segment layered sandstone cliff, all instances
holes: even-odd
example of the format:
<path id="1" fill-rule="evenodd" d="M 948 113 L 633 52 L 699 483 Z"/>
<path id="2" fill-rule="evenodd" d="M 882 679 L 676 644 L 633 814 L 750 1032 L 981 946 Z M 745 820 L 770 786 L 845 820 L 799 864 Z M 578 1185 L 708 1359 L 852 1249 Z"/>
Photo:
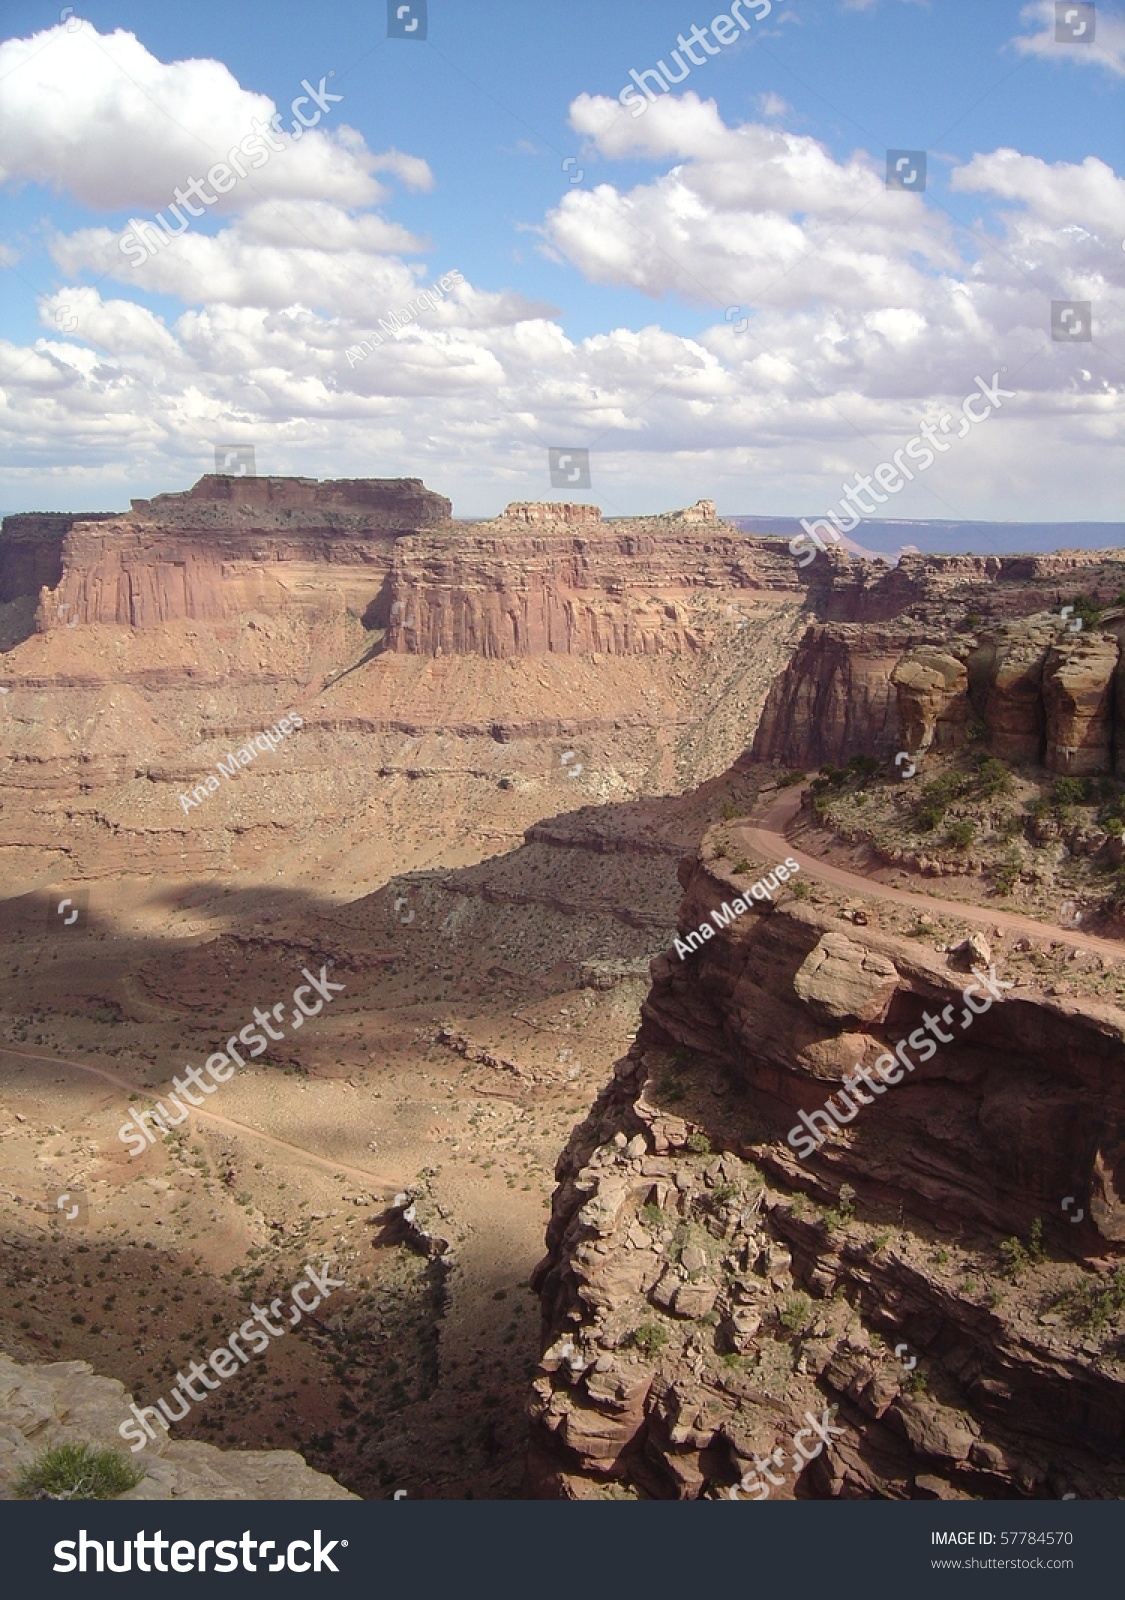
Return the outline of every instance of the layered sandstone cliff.
<path id="1" fill-rule="evenodd" d="M 658 957 L 638 1039 L 561 1158 L 546 1257 L 539 1270 L 546 1349 L 534 1387 L 529 1489 L 540 1496 L 725 1497 L 742 1478 L 746 1497 L 803 1498 L 1117 1498 L 1125 1489 L 1125 1361 L 1092 1306 L 1116 1303 L 1109 1275 L 1125 1248 L 1125 1013 L 1091 1002 L 1054 1000 L 1020 984 L 964 1027 L 966 975 L 928 951 L 840 923 L 830 911 L 791 900 L 734 919 L 689 959 Z M 954 1037 L 801 1161 L 786 1138 L 801 1111 L 817 1112 L 855 1070 L 924 1026 L 926 1013 L 952 1027 Z M 707 847 L 684 863 L 681 931 L 695 927 L 747 882 L 724 870 Z M 788 1449 L 810 1415 L 832 1427 L 831 1441 L 808 1465 Z M 1033 1241 L 1011 1279 L 1001 1273 L 1003 1237 Z M 753 1464 L 777 1451 L 777 1474 L 768 1484 Z"/>
<path id="2" fill-rule="evenodd" d="M 400 541 L 392 573 L 388 645 L 395 651 L 425 655 L 474 654 L 497 658 L 551 654 L 659 655 L 699 652 L 709 641 L 690 605 L 694 599 L 714 599 L 720 616 L 734 614 L 740 594 L 751 600 L 765 593 L 801 597 L 804 586 L 783 544 L 766 539 L 751 540 L 715 517 L 710 501 L 664 517 L 602 519 L 596 507 L 516 503 L 494 521 L 435 530 Z"/>
<path id="3" fill-rule="evenodd" d="M 805 768 L 862 754 L 891 759 L 898 751 L 957 748 L 974 720 L 986 728 L 992 753 L 1012 762 L 1044 765 L 1054 772 L 1083 775 L 1125 771 L 1125 700 L 1120 693 L 1122 612 L 1111 604 L 1088 629 L 1063 606 L 1062 595 L 1080 592 L 1095 598 L 1121 593 L 1125 566 L 1093 552 L 1085 565 L 1069 558 L 1063 575 L 1072 587 L 1059 589 L 1059 574 L 1044 557 L 999 563 L 994 583 L 967 589 L 939 565 L 934 583 L 922 586 L 901 613 L 880 622 L 829 621 L 812 624 L 785 671 L 773 684 L 753 748 L 755 756 Z M 823 610 L 837 609 L 843 594 L 814 597 Z M 1046 572 L 1024 572 L 1045 565 Z"/>
<path id="4" fill-rule="evenodd" d="M 64 538 L 58 586 L 43 595 L 37 617 L 40 630 L 102 622 L 146 629 L 181 620 L 224 620 L 248 610 L 278 611 L 287 604 L 315 604 L 322 589 L 342 598 L 348 609 L 361 616 L 378 598 L 391 565 L 395 541 L 408 532 L 449 518 L 450 504 L 414 479 L 317 481 L 206 475 L 188 492 L 132 501 L 131 512 L 108 521 L 75 523 Z"/>

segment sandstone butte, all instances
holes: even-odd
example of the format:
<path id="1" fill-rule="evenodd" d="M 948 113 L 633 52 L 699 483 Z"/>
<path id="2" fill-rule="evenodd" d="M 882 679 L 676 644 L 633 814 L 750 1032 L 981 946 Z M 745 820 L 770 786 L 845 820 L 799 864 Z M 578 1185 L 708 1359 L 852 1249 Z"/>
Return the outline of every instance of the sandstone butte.
<path id="1" fill-rule="evenodd" d="M 953 1003 L 968 980 L 949 955 L 901 935 L 886 884 L 871 882 L 866 927 L 828 889 L 752 911 L 683 963 L 661 952 L 774 862 L 739 823 L 785 767 L 962 748 L 974 723 L 1002 759 L 1062 775 L 1125 775 L 1124 558 L 1113 552 L 903 558 L 894 569 L 829 552 L 799 570 L 782 540 L 741 535 L 706 502 L 658 517 L 603 518 L 595 506 L 522 502 L 489 521 L 464 522 L 419 481 L 208 478 L 115 515 L 8 517 L 0 541 L 3 930 L 14 953 L 61 883 L 88 891 L 99 960 L 64 959 L 52 988 L 48 954 L 4 984 L 5 1038 L 30 1053 L 48 1012 L 88 1019 L 39 1046 L 42 1060 L 93 1060 L 96 1006 L 148 1062 L 187 1025 L 205 1031 L 224 977 L 278 992 L 295 952 L 332 951 L 348 972 L 347 1027 L 321 1055 L 307 1035 L 281 1062 L 320 1062 L 313 1087 L 290 1113 L 287 1074 L 268 1079 L 274 1159 L 297 1185 L 310 1161 L 372 1174 L 365 1202 L 378 1216 L 400 1183 L 441 1221 L 440 1293 L 425 1303 L 435 1337 L 432 1370 L 388 1442 L 383 1400 L 317 1461 L 366 1496 L 413 1470 L 432 1493 L 503 1492 L 569 1498 L 722 1497 L 815 1411 L 831 1407 L 842 1437 L 772 1493 L 775 1498 L 1116 1498 L 1125 1492 L 1125 1366 L 1106 1330 L 1125 1239 L 1125 1011 L 1093 993 L 1053 995 L 1029 980 L 805 1163 L 784 1142 L 797 1112 L 818 1107 L 852 1069 Z M 401 1095 L 427 1119 L 467 1081 L 484 1108 L 541 1108 L 563 1148 L 536 1286 L 541 1327 L 497 1321 L 496 1262 L 526 1278 L 543 1212 L 523 1213 L 515 1166 L 488 1204 L 469 1131 L 394 1134 L 379 1101 Z M 296 708 L 305 724 L 272 769 L 264 760 L 187 822 L 175 796 L 229 748 Z M 45 1414 L 62 1415 L 44 1386 L 99 1384 L 72 1359 L 159 1387 L 131 1356 L 66 1329 L 68 1362 L 33 1379 Z M 338 1314 L 332 1335 L 371 1376 L 398 1334 L 391 1314 L 366 1301 Z M 110 1216 L 130 1195 L 105 1164 L 111 1113 L 75 1104 L 87 1186 Z M 232 1192 L 268 1182 L 241 1152 L 263 1103 L 231 1101 L 223 1149 Z M 271 1230 L 282 1246 L 297 1215 L 273 1192 L 215 1270 Z M 1102 608 L 1098 628 L 1070 632 L 1058 612 L 1079 591 Z M 527 1387 L 505 1330 L 533 1342 L 529 1441 L 519 1422 Z M 1000 1241 L 1037 1237 L 1023 1276 L 998 1275 Z M 55 1128 L 70 1113 L 29 1099 L 13 1123 Z M 163 1241 L 145 1234 L 147 1253 L 188 1249 L 171 1208 Z M 24 1066 L 3 1054 L 5 1106 L 21 1098 Z M 159 1081 L 123 1059 L 96 1069 L 142 1087 Z M 170 1163 L 159 1182 L 187 1198 L 198 1179 Z M 491 1387 L 462 1381 L 487 1344 Z M 232 1492 L 264 1493 L 249 1456 Z M 747 859 L 734 860 L 719 835 L 738 827 Z M 23 1238 L 30 1214 L 14 1205 L 3 1222 Z M 297 1465 L 288 1493 L 318 1493 Z M 1079 1325 L 1064 1307 L 1108 1306 Z M 376 1053 L 398 1065 L 371 1078 Z M 429 1077 L 451 1059 L 460 1078 Z"/>

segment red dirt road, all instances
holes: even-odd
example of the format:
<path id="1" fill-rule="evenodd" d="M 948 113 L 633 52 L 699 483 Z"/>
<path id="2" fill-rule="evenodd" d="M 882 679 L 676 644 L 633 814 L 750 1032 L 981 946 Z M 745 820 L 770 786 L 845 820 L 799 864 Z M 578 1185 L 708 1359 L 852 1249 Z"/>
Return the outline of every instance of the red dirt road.
<path id="1" fill-rule="evenodd" d="M 804 875 L 870 898 L 885 899 L 929 913 L 940 913 L 970 922 L 997 927 L 1027 936 L 1041 944 L 1053 941 L 1125 960 L 1125 943 L 1089 935 L 1076 929 L 1064 928 L 1002 909 L 977 906 L 878 883 L 830 863 L 789 843 L 786 834 L 800 807 L 802 791 L 794 788 L 774 797 L 760 814 L 735 828 L 735 836 L 755 854 L 771 861 L 782 861 L 789 855 L 799 862 Z"/>

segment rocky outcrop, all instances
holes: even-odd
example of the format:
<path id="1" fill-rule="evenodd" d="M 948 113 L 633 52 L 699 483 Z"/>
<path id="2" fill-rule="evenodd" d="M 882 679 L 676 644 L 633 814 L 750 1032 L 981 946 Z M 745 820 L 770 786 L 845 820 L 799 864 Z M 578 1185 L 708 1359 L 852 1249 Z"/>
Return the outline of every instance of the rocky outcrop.
<path id="1" fill-rule="evenodd" d="M 1042 761 L 1045 747 L 1045 719 L 1042 689 L 1043 670 L 1048 650 L 1059 632 L 1054 620 L 1005 626 L 981 643 L 968 662 L 973 697 L 989 730 L 990 748 L 998 758 L 1016 764 L 1034 764 Z"/>
<path id="2" fill-rule="evenodd" d="M 905 748 L 910 752 L 922 753 L 934 746 L 939 750 L 951 750 L 963 741 L 968 711 L 968 675 L 964 662 L 949 654 L 931 647 L 922 646 L 901 659 L 892 670 L 891 679 L 897 692 L 898 718 Z"/>
<path id="3" fill-rule="evenodd" d="M 891 675 L 910 649 L 911 631 L 906 625 L 816 624 L 809 629 L 785 671 L 772 683 L 753 746 L 754 759 L 779 761 L 790 767 L 809 768 L 829 761 L 841 762 L 858 753 L 889 757 L 903 746 L 898 693 Z"/>
<path id="4" fill-rule="evenodd" d="M 747 1498 L 1116 1498 L 1125 1492 L 1125 1367 L 1108 1331 L 1062 1308 L 1091 1301 L 1125 1251 L 1125 1014 L 1014 989 L 974 1017 L 961 994 L 969 980 L 932 954 L 867 933 L 843 938 L 827 915 L 793 899 L 731 922 L 687 961 L 661 956 L 655 962 L 642 1030 L 559 1163 L 547 1256 L 535 1275 L 544 1313 L 544 1353 L 531 1400 L 529 1491 L 543 1497 Z M 800 1112 L 817 1113 L 861 1063 L 891 1062 L 929 1015 L 953 1035 L 880 1095 L 866 1093 L 857 1113 L 801 1161 L 786 1137 Z M 686 931 L 731 895 L 739 880 L 689 859 L 679 926 Z M 999 1273 L 1001 1238 L 1043 1238 L 1014 1279 Z M 829 1442 L 806 1459 L 790 1448 L 812 1419 L 827 1431 Z M 1078 1226 L 1063 1221 L 1062 1195 L 1082 1213 Z M 1076 1284 L 1086 1284 L 1087 1301 L 1065 1301 Z M 768 1483 L 754 1457 L 776 1468 Z"/>
<path id="5" fill-rule="evenodd" d="M 84 1444 L 116 1450 L 125 1460 L 144 1469 L 142 1481 L 119 1497 L 124 1500 L 342 1500 L 358 1498 L 331 1478 L 310 1468 L 294 1451 L 228 1451 L 201 1442 L 171 1439 L 163 1429 L 143 1450 L 132 1455 L 117 1432 L 122 1420 L 129 1420 L 132 1398 L 119 1381 L 95 1374 L 91 1365 L 83 1360 L 25 1366 L 0 1353 L 0 1499 L 12 1499 L 14 1480 L 46 1450 L 62 1444 Z"/>
<path id="6" fill-rule="evenodd" d="M 966 633 L 940 648 L 933 619 L 883 624 L 816 624 L 809 628 L 784 673 L 772 684 L 753 748 L 754 757 L 804 768 L 864 754 L 887 760 L 899 751 L 953 750 L 964 744 L 971 719 L 984 723 L 991 753 L 1009 762 L 1046 765 L 1054 773 L 1092 774 L 1125 770 L 1125 708 L 1118 693 L 1120 645 L 1114 633 L 1092 630 L 1071 634 L 1057 616 L 1042 614 L 986 632 Z"/>
<path id="7" fill-rule="evenodd" d="M 1077 775 L 1104 774 L 1113 771 L 1114 683 L 1119 657 L 1118 641 L 1108 634 L 1083 634 L 1061 640 L 1048 651 L 1043 672 L 1043 696 L 1047 733 L 1046 764 L 1052 771 Z"/>

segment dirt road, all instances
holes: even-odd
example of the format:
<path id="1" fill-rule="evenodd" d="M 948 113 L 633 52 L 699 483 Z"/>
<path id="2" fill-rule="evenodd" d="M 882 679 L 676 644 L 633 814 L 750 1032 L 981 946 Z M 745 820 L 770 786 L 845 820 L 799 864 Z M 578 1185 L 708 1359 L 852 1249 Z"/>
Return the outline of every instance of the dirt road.
<path id="1" fill-rule="evenodd" d="M 1125 943 L 1087 934 L 1077 929 L 1064 928 L 1002 909 L 943 899 L 938 896 L 905 890 L 871 880 L 826 861 L 789 843 L 787 831 L 800 809 L 802 790 L 792 789 L 775 796 L 760 814 L 735 827 L 733 836 L 757 856 L 773 862 L 792 856 L 800 863 L 802 874 L 867 897 L 888 900 L 931 914 L 940 913 L 969 922 L 996 927 L 1028 936 L 1040 944 L 1053 941 L 1125 960 Z"/>
<path id="2" fill-rule="evenodd" d="M 387 1191 L 387 1198 L 406 1187 L 406 1180 L 401 1177 L 390 1178 L 351 1166 L 341 1161 L 323 1157 L 309 1150 L 217 1113 L 200 1108 L 193 1110 L 193 1116 L 236 1134 L 256 1140 L 288 1155 L 296 1156 L 314 1166 L 331 1174 L 344 1174 L 358 1179 L 366 1185 Z M 128 1094 L 137 1092 L 137 1085 L 120 1075 L 101 1067 L 44 1054 L 14 1049 L 9 1044 L 0 1044 L 0 1053 L 57 1067 L 64 1067 L 97 1077 Z M 154 1091 L 154 1100 L 161 1097 Z"/>

